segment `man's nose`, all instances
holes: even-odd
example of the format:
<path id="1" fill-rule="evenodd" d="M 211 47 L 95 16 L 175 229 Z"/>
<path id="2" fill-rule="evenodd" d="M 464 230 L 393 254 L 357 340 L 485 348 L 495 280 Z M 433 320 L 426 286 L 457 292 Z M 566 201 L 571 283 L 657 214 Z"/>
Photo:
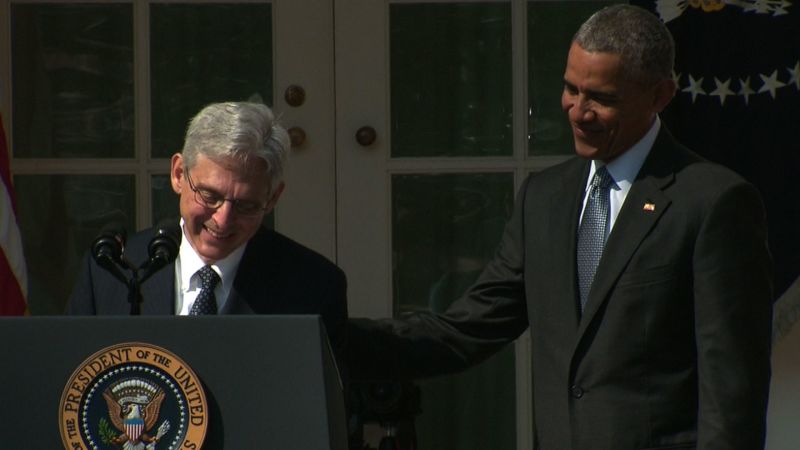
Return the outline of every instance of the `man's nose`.
<path id="1" fill-rule="evenodd" d="M 235 210 L 234 203 L 231 201 L 226 199 L 223 203 L 214 213 L 213 217 L 218 226 L 222 228 L 230 222 L 234 220 L 235 216 Z"/>
<path id="2" fill-rule="evenodd" d="M 571 109 L 570 110 L 570 118 L 576 122 L 586 122 L 594 120 L 596 118 L 596 114 L 593 109 L 589 101 L 581 95 L 576 96 Z"/>

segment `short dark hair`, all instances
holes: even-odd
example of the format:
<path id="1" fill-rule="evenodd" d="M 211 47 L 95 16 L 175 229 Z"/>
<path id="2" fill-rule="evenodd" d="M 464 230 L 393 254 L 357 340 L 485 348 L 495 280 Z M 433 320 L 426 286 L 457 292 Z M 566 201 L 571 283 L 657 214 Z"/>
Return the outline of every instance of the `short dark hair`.
<path id="1" fill-rule="evenodd" d="M 673 38 L 666 26 L 656 15 L 642 8 L 626 4 L 618 4 L 601 9 L 584 22 L 573 37 L 573 42 L 586 51 L 610 53 L 620 55 L 622 66 L 631 80 L 648 83 L 672 77 L 675 55 L 675 47 Z"/>

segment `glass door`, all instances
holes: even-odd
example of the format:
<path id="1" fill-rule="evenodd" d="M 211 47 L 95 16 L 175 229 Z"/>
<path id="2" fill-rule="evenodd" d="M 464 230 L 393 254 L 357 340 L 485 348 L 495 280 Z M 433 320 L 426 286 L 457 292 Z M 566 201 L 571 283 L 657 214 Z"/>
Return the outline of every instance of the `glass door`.
<path id="1" fill-rule="evenodd" d="M 527 174 L 564 160 L 573 154 L 571 134 L 560 107 L 563 72 L 570 40 L 579 23 L 606 2 L 492 0 L 474 1 L 349 0 L 336 2 L 337 182 L 337 230 L 338 262 L 348 274 L 351 316 L 388 317 L 419 310 L 442 311 L 473 282 L 493 253 L 512 208 L 515 191 Z M 531 449 L 533 445 L 528 341 L 524 338 L 477 367 L 463 373 L 421 382 L 423 411 L 416 423 L 420 448 L 453 449 Z"/>
<path id="2" fill-rule="evenodd" d="M 33 314 L 59 314 L 71 289 L 82 255 L 103 225 L 114 221 L 132 232 L 178 214 L 177 199 L 168 181 L 169 157 L 181 148 L 187 121 L 208 102 L 252 100 L 272 105 L 296 137 L 284 196 L 269 224 L 331 258 L 335 258 L 335 230 L 333 81 L 332 4 L 323 0 L 226 1 L 63 1 L 1 0 L 0 5 L 0 57 L 0 106 L 12 153 L 12 170 L 20 208 L 19 215 L 30 282 L 29 308 Z"/>

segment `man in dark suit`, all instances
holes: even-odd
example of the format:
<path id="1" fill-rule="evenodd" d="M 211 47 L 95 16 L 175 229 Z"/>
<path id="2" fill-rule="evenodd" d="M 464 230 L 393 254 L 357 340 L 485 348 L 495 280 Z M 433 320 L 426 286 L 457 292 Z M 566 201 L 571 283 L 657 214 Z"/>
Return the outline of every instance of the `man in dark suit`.
<path id="1" fill-rule="evenodd" d="M 285 130 L 275 122 L 272 112 L 263 104 L 243 102 L 210 104 L 190 122 L 182 152 L 171 157 L 171 185 L 180 198 L 180 247 L 176 261 L 156 273 L 141 286 L 141 314 L 159 315 L 232 314 L 317 314 L 321 315 L 335 351 L 340 355 L 345 341 L 346 319 L 346 280 L 342 271 L 322 256 L 278 233 L 262 226 L 262 218 L 274 208 L 284 188 L 283 167 L 289 147 L 289 139 Z M 124 315 L 130 312 L 127 287 L 87 255 L 67 308 L 67 314 Z M 148 246 L 156 232 L 153 228 L 133 235 L 125 245 L 124 255 L 136 268 L 149 259 Z M 204 280 L 211 280 L 211 285 L 204 286 Z"/>
<path id="2" fill-rule="evenodd" d="M 770 368 L 771 262 L 767 249 L 764 211 L 758 191 L 731 171 L 700 158 L 674 140 L 657 116 L 675 94 L 673 40 L 662 23 L 649 12 L 629 5 L 617 5 L 599 11 L 583 24 L 573 39 L 565 71 L 562 105 L 572 127 L 577 157 L 528 177 L 519 191 L 514 210 L 495 255 L 474 285 L 442 315 L 420 313 L 399 320 L 352 320 L 350 361 L 353 378 L 421 377 L 459 370 L 483 359 L 530 329 L 535 442 L 539 450 L 763 449 Z"/>

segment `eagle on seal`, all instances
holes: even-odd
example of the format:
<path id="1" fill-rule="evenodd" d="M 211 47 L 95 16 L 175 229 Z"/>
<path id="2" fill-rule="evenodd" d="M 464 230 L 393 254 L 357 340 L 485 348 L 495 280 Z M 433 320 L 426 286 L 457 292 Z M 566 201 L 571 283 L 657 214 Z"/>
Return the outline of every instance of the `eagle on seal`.
<path id="1" fill-rule="evenodd" d="M 155 448 L 155 443 L 169 430 L 169 424 L 166 420 L 159 428 L 156 436 L 151 436 L 146 433 L 152 430 L 158 418 L 161 405 L 165 397 L 164 392 L 159 389 L 147 402 L 137 401 L 124 401 L 129 399 L 115 399 L 115 395 L 108 389 L 103 392 L 108 408 L 111 421 L 120 434 L 111 441 L 115 444 L 121 445 L 124 450 L 149 450 Z"/>

